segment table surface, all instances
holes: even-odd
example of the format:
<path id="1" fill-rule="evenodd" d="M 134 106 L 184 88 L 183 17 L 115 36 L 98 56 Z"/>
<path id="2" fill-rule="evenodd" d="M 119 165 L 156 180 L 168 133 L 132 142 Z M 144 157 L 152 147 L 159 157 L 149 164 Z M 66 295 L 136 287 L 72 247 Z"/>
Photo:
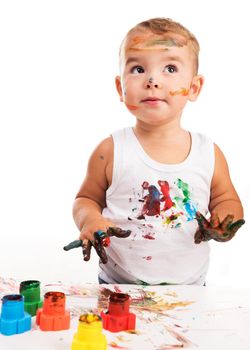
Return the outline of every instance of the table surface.
<path id="1" fill-rule="evenodd" d="M 134 349 L 163 350 L 181 348 L 209 350 L 223 349 L 228 350 L 250 350 L 250 290 L 245 290 L 238 288 L 224 288 L 193 286 L 158 286 L 114 285 L 76 284 L 59 282 L 50 284 L 41 284 L 41 294 L 50 291 L 63 291 L 66 295 L 66 304 L 71 313 L 71 324 L 69 330 L 53 332 L 42 332 L 35 323 L 35 317 L 32 318 L 32 330 L 26 333 L 10 336 L 0 335 L 0 350 L 22 349 L 29 350 L 69 350 L 78 324 L 78 319 L 81 314 L 88 312 L 99 312 L 107 307 L 107 294 L 108 290 L 128 293 L 131 297 L 130 311 L 136 314 L 136 329 L 134 333 L 124 332 L 112 333 L 103 329 L 103 334 L 107 336 L 108 349 Z M 18 293 L 19 282 L 11 279 L 7 280 L 0 277 L 0 297 L 7 294 Z"/>

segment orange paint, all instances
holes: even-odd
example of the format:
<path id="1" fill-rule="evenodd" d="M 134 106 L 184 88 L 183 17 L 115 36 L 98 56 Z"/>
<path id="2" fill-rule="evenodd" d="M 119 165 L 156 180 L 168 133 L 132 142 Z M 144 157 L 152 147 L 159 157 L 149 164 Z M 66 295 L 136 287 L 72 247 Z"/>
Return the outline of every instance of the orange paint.
<path id="1" fill-rule="evenodd" d="M 131 40 L 127 42 L 125 51 L 132 50 L 168 50 L 169 47 L 174 46 L 181 47 L 185 45 L 187 45 L 187 40 L 183 37 L 180 35 L 171 33 L 164 35 L 156 35 L 153 33 L 149 32 L 145 32 L 145 34 L 141 35 L 136 35 L 130 39 Z"/>
<path id="2" fill-rule="evenodd" d="M 185 88 L 181 88 L 181 89 L 174 91 L 170 91 L 170 95 L 173 96 L 179 95 L 186 96 L 188 95 L 189 91 L 189 90 Z"/>
<path id="3" fill-rule="evenodd" d="M 140 107 L 134 105 L 130 105 L 126 103 L 125 104 L 126 106 L 129 110 L 134 111 L 132 110 L 136 110 Z"/>
<path id="4" fill-rule="evenodd" d="M 132 41 L 132 44 L 136 45 L 145 41 L 145 36 L 137 36 L 133 37 L 131 41 Z"/>

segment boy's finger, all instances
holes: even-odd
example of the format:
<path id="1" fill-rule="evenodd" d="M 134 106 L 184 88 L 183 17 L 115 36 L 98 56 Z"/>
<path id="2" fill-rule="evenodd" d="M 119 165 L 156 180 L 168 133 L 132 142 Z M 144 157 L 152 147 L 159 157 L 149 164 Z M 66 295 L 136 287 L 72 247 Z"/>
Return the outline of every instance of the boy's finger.
<path id="1" fill-rule="evenodd" d="M 233 221 L 234 217 L 234 215 L 230 214 L 228 214 L 223 220 L 220 225 L 220 227 L 222 231 L 226 231 L 229 225 L 231 225 Z"/>
<path id="2" fill-rule="evenodd" d="M 100 258 L 102 263 L 105 264 L 107 263 L 108 259 L 107 255 L 103 246 L 99 241 L 97 244 L 94 244 L 94 247 L 97 253 Z"/>
<path id="3" fill-rule="evenodd" d="M 245 224 L 245 220 L 243 219 L 241 219 L 231 224 L 229 229 L 230 231 L 231 232 L 236 233 L 239 228 L 244 224 Z"/>
<path id="4" fill-rule="evenodd" d="M 67 245 L 62 248 L 66 251 L 76 248 L 81 247 L 83 242 L 81 241 L 83 240 L 77 239 L 79 240 L 75 240 L 71 242 Z"/>
<path id="5" fill-rule="evenodd" d="M 211 215 L 210 220 L 210 224 L 211 228 L 213 228 L 218 227 L 220 223 L 219 218 L 217 213 L 212 212 Z"/>
<path id="6" fill-rule="evenodd" d="M 88 261 L 90 260 L 90 256 L 91 252 L 92 244 L 89 240 L 85 239 L 83 240 L 82 249 L 83 257 L 84 261 Z"/>
<path id="7" fill-rule="evenodd" d="M 110 236 L 115 236 L 119 238 L 125 238 L 129 236 L 130 236 L 131 232 L 131 230 L 122 230 L 121 228 L 117 227 L 109 227 L 107 230 L 107 234 Z"/>
<path id="8" fill-rule="evenodd" d="M 84 241 L 86 239 L 92 241 L 93 239 L 93 235 L 90 231 L 86 230 L 82 230 L 80 234 L 79 238 Z"/>
<path id="9" fill-rule="evenodd" d="M 205 217 L 198 211 L 196 213 L 196 218 L 198 222 L 200 228 L 203 229 L 208 227 L 209 225 L 209 223 Z"/>

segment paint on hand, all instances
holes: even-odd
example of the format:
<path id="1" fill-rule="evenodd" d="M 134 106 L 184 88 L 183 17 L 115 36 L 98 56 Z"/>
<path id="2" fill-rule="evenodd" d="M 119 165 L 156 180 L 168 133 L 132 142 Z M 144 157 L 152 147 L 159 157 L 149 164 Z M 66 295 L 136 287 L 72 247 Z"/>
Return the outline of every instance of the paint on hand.
<path id="1" fill-rule="evenodd" d="M 179 95 L 183 96 L 187 96 L 189 92 L 189 89 L 183 88 L 180 89 L 175 91 L 171 91 L 169 92 L 171 96 L 175 96 Z"/>

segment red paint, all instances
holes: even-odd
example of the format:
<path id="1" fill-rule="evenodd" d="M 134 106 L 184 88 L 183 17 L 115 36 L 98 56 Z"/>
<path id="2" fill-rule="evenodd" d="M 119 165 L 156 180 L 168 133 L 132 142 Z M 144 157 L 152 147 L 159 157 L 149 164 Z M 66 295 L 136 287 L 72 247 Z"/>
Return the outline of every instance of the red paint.
<path id="1" fill-rule="evenodd" d="M 163 195 L 163 198 L 162 196 L 161 201 L 164 201 L 164 208 L 161 210 L 165 211 L 171 208 L 173 205 L 172 199 L 171 199 L 169 191 L 170 190 L 169 185 L 170 184 L 166 181 L 159 180 L 158 183 L 160 186 L 161 191 Z"/>
<path id="2" fill-rule="evenodd" d="M 107 313 L 102 310 L 101 315 L 103 322 L 103 328 L 112 332 L 117 332 L 127 330 L 135 329 L 136 316 L 132 313 L 129 312 L 130 301 L 130 297 L 128 294 L 120 293 L 112 293 L 109 298 L 109 304 Z"/>
<path id="3" fill-rule="evenodd" d="M 116 284 L 114 287 L 115 292 L 118 293 L 122 293 L 122 291 Z"/>
<path id="4" fill-rule="evenodd" d="M 151 234 L 145 234 L 147 235 L 143 235 L 143 238 L 151 240 L 155 240 L 155 236 L 154 238 Z"/>
<path id="5" fill-rule="evenodd" d="M 114 342 L 113 342 L 109 344 L 111 347 L 118 349 L 128 350 L 128 348 L 120 346 Z"/>
<path id="6" fill-rule="evenodd" d="M 152 256 L 146 256 L 142 258 L 146 259 L 148 261 L 152 260 Z"/>

